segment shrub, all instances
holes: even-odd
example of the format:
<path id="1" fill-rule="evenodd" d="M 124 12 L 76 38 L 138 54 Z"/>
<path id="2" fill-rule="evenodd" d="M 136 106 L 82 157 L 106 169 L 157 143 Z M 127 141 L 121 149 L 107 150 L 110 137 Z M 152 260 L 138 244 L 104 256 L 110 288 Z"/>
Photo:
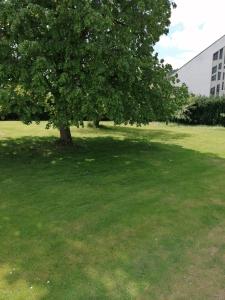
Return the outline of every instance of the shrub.
<path id="1" fill-rule="evenodd" d="M 200 96 L 191 98 L 190 103 L 185 107 L 183 109 L 179 114 L 179 115 L 174 118 L 174 121 L 181 123 L 195 125 L 220 125 L 225 126 L 225 97 L 209 97 Z"/>

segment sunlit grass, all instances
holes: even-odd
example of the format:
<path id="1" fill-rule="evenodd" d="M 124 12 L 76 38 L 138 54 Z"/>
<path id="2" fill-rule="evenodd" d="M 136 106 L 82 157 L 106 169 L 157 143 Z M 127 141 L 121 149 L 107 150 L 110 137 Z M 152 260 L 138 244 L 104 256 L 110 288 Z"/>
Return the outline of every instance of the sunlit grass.
<path id="1" fill-rule="evenodd" d="M 92 299 L 142 299 L 165 300 L 172 299 L 223 299 L 225 295 L 225 229 L 225 189 L 224 185 L 225 173 L 225 129 L 218 127 L 188 127 L 172 125 L 167 126 L 155 123 L 143 128 L 127 127 L 113 127 L 111 123 L 104 123 L 103 129 L 81 128 L 72 130 L 75 146 L 70 149 L 62 149 L 54 143 L 59 133 L 55 130 L 45 130 L 45 124 L 26 126 L 16 122 L 0 122 L 0 300 L 11 299 L 57 300 Z"/>

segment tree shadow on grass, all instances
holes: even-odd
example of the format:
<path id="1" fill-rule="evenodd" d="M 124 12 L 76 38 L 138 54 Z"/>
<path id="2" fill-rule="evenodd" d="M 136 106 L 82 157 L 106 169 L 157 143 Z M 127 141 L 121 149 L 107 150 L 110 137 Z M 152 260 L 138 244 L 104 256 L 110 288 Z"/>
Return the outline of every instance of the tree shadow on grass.
<path id="1" fill-rule="evenodd" d="M 150 140 L 155 139 L 157 139 L 163 141 L 169 141 L 183 139 L 191 136 L 187 133 L 176 133 L 168 129 L 169 130 L 150 128 L 152 127 L 144 127 L 146 126 L 141 127 L 142 131 L 139 127 L 131 126 L 133 127 L 113 126 L 108 126 L 102 125 L 99 131 L 100 133 L 103 132 L 108 133 L 108 134 L 112 133 L 113 135 L 118 134 L 124 137 L 132 139 L 146 139 L 146 138 Z M 89 129 L 89 133 L 91 133 L 91 129 Z"/>
<path id="2" fill-rule="evenodd" d="M 169 290 L 170 278 L 175 269 L 182 270 L 189 262 L 186 256 L 191 247 L 206 233 L 223 222 L 225 215 L 224 160 L 205 154 L 172 145 L 137 140 L 134 130 L 124 141 L 110 137 L 77 139 L 78 148 L 62 149 L 54 145 L 54 138 L 24 138 L 12 140 L 8 139 L 0 142 L 0 237 L 1 241 L 0 254 L 0 299 L 36 299 L 41 300 L 84 299 L 160 299 L 160 289 Z"/>

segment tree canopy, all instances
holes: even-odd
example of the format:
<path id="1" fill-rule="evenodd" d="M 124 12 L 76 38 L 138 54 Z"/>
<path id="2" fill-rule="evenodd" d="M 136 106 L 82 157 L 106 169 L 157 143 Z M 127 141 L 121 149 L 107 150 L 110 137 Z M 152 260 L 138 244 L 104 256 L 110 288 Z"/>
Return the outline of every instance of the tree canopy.
<path id="1" fill-rule="evenodd" d="M 167 34 L 170 23 L 171 10 L 176 5 L 168 0 L 56 0 L 52 1 L 40 0 L 0 0 L 0 112 L 5 113 L 10 112 L 17 113 L 22 121 L 29 124 L 41 112 L 46 111 L 49 115 L 48 126 L 55 126 L 61 130 L 61 139 L 68 137 L 70 125 L 82 126 L 84 120 L 97 120 L 100 116 L 105 116 L 117 124 L 126 123 L 141 125 L 153 120 L 168 118 L 181 104 L 186 96 L 186 88 L 174 86 L 175 78 L 171 76 L 172 67 L 160 61 L 154 51 L 154 46 L 162 34 Z"/>

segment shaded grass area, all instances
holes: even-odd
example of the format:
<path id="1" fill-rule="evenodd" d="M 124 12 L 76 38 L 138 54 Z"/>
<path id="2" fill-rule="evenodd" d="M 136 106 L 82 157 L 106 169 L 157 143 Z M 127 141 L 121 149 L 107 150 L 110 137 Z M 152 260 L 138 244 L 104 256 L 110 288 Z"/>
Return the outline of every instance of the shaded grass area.
<path id="1" fill-rule="evenodd" d="M 54 143 L 56 131 L 44 132 L 42 137 L 42 127 L 22 127 L 19 123 L 1 122 L 0 128 L 0 299 L 70 300 L 75 299 L 221 299 L 225 296 L 225 254 L 225 195 L 224 180 L 225 162 L 223 158 L 225 145 L 218 144 L 214 154 L 210 145 L 217 134 L 219 142 L 225 134 L 225 130 L 206 128 L 178 127 L 174 126 L 166 127 L 160 125 L 139 129 L 121 127 L 113 128 L 73 130 L 78 147 L 67 149 L 58 148 Z M 208 142 L 202 152 L 203 137 L 207 138 Z"/>

